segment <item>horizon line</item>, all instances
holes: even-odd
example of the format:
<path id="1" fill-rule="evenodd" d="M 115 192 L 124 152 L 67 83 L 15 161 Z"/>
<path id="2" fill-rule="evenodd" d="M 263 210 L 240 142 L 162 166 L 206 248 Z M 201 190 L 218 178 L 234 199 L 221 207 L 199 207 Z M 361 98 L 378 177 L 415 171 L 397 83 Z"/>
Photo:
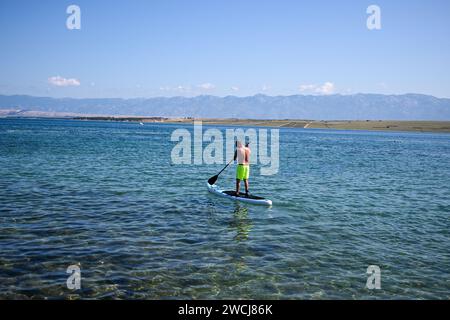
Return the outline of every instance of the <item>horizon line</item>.
<path id="1" fill-rule="evenodd" d="M 227 98 L 231 97 L 238 98 L 250 98 L 260 96 L 268 97 L 272 98 L 283 97 L 292 97 L 296 96 L 311 97 L 321 97 L 350 96 L 366 95 L 383 96 L 406 96 L 411 95 L 432 97 L 438 99 L 450 99 L 450 97 L 439 97 L 429 94 L 408 92 L 408 93 L 391 94 L 375 93 L 371 93 L 357 92 L 359 93 L 344 94 L 340 93 L 328 94 L 303 94 L 277 95 L 271 95 L 262 93 L 258 93 L 253 95 L 240 96 L 234 95 L 226 95 L 224 96 L 208 94 L 202 94 L 191 96 L 183 96 L 179 95 L 171 96 L 138 97 L 72 97 L 66 96 L 62 97 L 46 96 L 38 96 L 27 94 L 4 94 L 0 93 L 0 96 L 9 97 L 28 97 L 37 98 L 60 99 L 85 100 L 113 99 L 122 100 L 139 100 L 162 99 L 180 98 L 191 99 L 202 97 Z"/>

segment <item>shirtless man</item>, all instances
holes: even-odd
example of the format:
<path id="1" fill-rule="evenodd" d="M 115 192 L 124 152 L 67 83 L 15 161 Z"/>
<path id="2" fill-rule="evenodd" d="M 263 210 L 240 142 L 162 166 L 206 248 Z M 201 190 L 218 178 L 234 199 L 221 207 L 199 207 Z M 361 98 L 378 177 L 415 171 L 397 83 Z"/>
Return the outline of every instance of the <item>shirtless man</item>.
<path id="1" fill-rule="evenodd" d="M 240 188 L 240 183 L 243 179 L 245 186 L 245 195 L 248 196 L 249 194 L 249 182 L 248 182 L 250 167 L 249 161 L 251 152 L 250 148 L 248 146 L 248 142 L 245 147 L 243 145 L 241 141 L 236 141 L 236 150 L 234 156 L 234 160 L 238 162 L 236 173 L 236 196 L 239 196 Z"/>

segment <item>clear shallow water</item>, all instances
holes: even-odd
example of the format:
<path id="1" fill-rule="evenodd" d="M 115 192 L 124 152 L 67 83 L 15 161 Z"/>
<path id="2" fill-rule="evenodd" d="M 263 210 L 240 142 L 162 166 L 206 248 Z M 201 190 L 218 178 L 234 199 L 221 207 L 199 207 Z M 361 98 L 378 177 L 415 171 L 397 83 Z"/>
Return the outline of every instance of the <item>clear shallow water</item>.
<path id="1" fill-rule="evenodd" d="M 286 129 L 280 131 L 280 173 L 267 177 L 257 175 L 257 166 L 252 167 L 251 191 L 269 197 L 275 202 L 272 209 L 237 203 L 208 194 L 204 182 L 223 166 L 170 165 L 170 153 L 175 143 L 170 142 L 170 135 L 177 126 L 59 120 L 0 119 L 0 298 L 135 298 L 155 299 L 168 298 L 353 299 L 450 299 L 450 135 L 434 134 L 363 132 Z M 72 292 L 66 288 L 66 268 L 74 263 L 81 266 L 82 290 Z M 371 291 L 365 288 L 367 267 L 373 264 L 381 266 L 381 290 Z M 234 169 L 229 168 L 219 179 L 220 185 L 232 188 Z"/>

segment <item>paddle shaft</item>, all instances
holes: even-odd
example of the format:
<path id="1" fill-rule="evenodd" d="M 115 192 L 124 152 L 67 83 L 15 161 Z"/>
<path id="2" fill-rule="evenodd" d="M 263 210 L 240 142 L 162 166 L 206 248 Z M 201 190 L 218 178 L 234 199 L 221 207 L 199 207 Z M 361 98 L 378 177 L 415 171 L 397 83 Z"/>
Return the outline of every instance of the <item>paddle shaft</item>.
<path id="1" fill-rule="evenodd" d="M 221 171 L 217 174 L 217 176 L 221 174 L 234 160 L 233 158 Z"/>
<path id="2" fill-rule="evenodd" d="M 221 173 L 234 161 L 234 156 L 233 159 L 231 159 L 223 169 L 216 175 L 212 177 L 208 180 L 208 182 L 210 185 L 214 185 L 218 178 Z"/>

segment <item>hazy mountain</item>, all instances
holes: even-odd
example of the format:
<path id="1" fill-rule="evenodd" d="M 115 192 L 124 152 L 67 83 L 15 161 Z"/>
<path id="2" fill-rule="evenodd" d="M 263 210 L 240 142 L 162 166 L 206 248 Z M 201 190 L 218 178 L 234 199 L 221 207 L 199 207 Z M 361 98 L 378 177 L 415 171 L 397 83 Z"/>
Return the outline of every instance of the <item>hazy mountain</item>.
<path id="1" fill-rule="evenodd" d="M 21 95 L 8 96 L 0 95 L 0 109 L 15 109 L 48 112 L 107 115 L 125 115 L 179 117 L 228 118 L 290 119 L 334 120 L 378 120 L 450 120 L 450 99 L 443 99 L 425 95 L 416 94 L 394 95 L 366 94 L 340 95 L 316 96 L 308 95 L 274 96 L 259 95 L 244 97 L 229 96 L 225 97 L 207 96 L 200 96 L 189 98 L 184 97 L 125 99 L 83 99 L 36 97 Z"/>

